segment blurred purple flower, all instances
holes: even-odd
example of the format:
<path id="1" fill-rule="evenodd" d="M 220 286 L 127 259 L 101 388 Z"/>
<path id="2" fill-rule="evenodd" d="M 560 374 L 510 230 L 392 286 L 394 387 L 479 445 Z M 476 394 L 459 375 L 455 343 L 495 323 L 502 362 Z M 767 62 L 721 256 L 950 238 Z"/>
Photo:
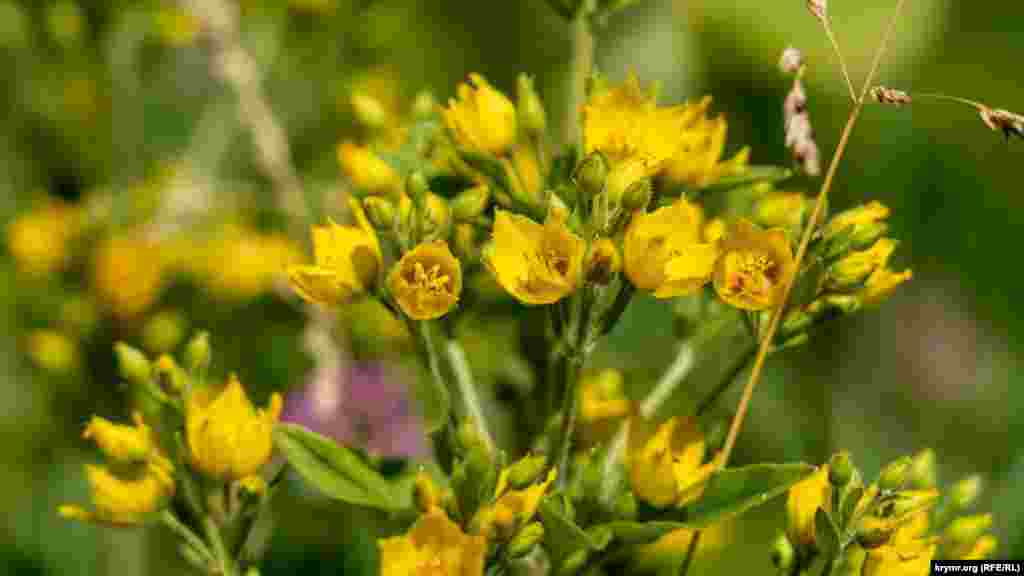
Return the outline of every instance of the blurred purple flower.
<path id="1" fill-rule="evenodd" d="M 426 455 L 427 449 L 422 422 L 414 407 L 406 387 L 397 376 L 397 372 L 378 362 L 364 362 L 341 368 L 327 363 L 327 367 L 315 369 L 309 382 L 302 388 L 288 394 L 281 420 L 298 424 L 345 445 L 364 449 L 372 455 L 396 458 L 414 458 Z"/>

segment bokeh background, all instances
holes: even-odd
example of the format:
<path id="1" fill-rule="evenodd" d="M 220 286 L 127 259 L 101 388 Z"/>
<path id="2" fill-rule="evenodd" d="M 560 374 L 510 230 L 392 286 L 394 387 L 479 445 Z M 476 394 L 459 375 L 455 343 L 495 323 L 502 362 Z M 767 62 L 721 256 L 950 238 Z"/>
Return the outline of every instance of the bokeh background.
<path id="1" fill-rule="evenodd" d="M 968 107 L 921 101 L 904 110 L 869 106 L 859 123 L 830 200 L 834 210 L 876 198 L 890 206 L 902 262 L 914 269 L 914 279 L 879 310 L 859 315 L 820 331 L 808 346 L 773 357 L 738 445 L 736 462 L 798 460 L 821 463 L 836 449 L 848 449 L 870 474 L 890 459 L 928 447 L 936 450 L 944 484 L 978 471 L 987 479 L 980 508 L 994 511 L 1001 557 L 1024 558 L 1024 501 L 1016 487 L 1024 478 L 1019 357 L 1024 345 L 1024 301 L 1018 301 L 1021 207 L 1022 142 L 1003 142 Z M 271 187 L 255 165 L 250 135 L 237 121 L 234 96 L 211 76 L 207 47 L 161 2 L 0 0 L 0 220 L 6 223 L 50 196 L 81 205 L 108 194 L 117 208 L 155 216 L 185 164 L 197 195 L 252 231 L 279 230 Z M 542 0 L 510 2 L 368 0 L 242 0 L 242 41 L 262 70 L 266 95 L 287 133 L 298 175 L 326 203 L 342 191 L 335 146 L 359 134 L 348 99 L 352 85 L 370 70 L 389 69 L 404 98 L 426 87 L 443 103 L 468 72 L 479 72 L 510 94 L 519 71 L 533 74 L 557 126 L 568 87 L 570 29 Z M 181 574 L 171 539 L 159 531 L 108 531 L 57 519 L 55 505 L 87 497 L 80 465 L 92 457 L 79 432 L 89 414 L 122 415 L 126 405 L 110 347 L 113 340 L 144 341 L 147 314 L 128 321 L 98 307 L 98 327 L 77 342 L 69 361 L 50 369 L 31 358 L 42 345 L 29 335 L 69 323 L 68 299 L 90 299 L 89 273 L 69 272 L 60 281 L 25 277 L 6 250 L 0 261 L 0 362 L 7 377 L 0 384 L 0 572 L 12 574 Z M 788 86 L 775 64 L 788 44 L 802 48 L 809 66 L 808 91 L 818 142 L 826 156 L 833 150 L 850 104 L 834 56 L 803 1 L 642 0 L 611 18 L 597 33 L 596 67 L 615 80 L 634 68 L 643 80 L 659 80 L 663 103 L 714 95 L 714 108 L 729 120 L 729 148 L 751 145 L 753 163 L 786 165 L 781 103 Z M 1020 112 L 1024 105 L 1019 63 L 1024 55 L 1024 3 L 917 0 L 909 2 L 879 76 L 889 86 L 961 96 Z M 237 371 L 258 398 L 303 383 L 311 364 L 302 342 L 303 313 L 290 301 L 265 288 L 217 298 L 202 281 L 170 280 L 150 307 L 189 329 L 212 330 L 218 371 Z M 264 574 L 361 574 L 381 518 L 318 500 L 295 482 L 279 502 Z M 664 303 L 640 299 L 594 363 L 626 369 L 628 388 L 638 395 L 673 357 L 672 327 Z M 831 6 L 836 31 L 855 80 L 864 75 L 893 1 L 864 0 Z M 769 572 L 768 543 L 783 519 L 778 501 L 745 517 L 730 534 L 744 550 L 702 566 L 701 573 Z M 815 182 L 797 179 L 785 187 L 813 193 Z"/>

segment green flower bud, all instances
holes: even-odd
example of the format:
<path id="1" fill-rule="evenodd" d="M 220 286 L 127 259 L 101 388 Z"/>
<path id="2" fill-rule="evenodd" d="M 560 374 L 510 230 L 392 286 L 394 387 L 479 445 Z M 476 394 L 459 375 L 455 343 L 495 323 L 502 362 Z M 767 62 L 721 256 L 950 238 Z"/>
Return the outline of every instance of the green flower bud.
<path id="1" fill-rule="evenodd" d="M 540 98 L 534 88 L 532 79 L 524 74 L 520 74 L 517 81 L 517 112 L 520 125 L 528 135 L 536 137 L 543 135 L 546 129 L 546 114 Z"/>
<path id="2" fill-rule="evenodd" d="M 186 347 L 184 355 L 187 368 L 191 371 L 195 372 L 205 370 L 209 366 L 211 359 L 211 347 L 209 339 L 209 333 L 205 331 L 200 331 L 189 341 Z"/>
<path id="3" fill-rule="evenodd" d="M 623 196 L 623 207 L 630 211 L 645 208 L 652 197 L 653 189 L 651 181 L 645 178 L 630 185 L 626 190 Z"/>
<path id="4" fill-rule="evenodd" d="M 926 449 L 921 451 L 913 457 L 909 474 L 909 481 L 912 487 L 919 489 L 933 488 L 937 484 L 936 455 L 933 449 Z"/>
<path id="5" fill-rule="evenodd" d="M 967 477 L 959 481 L 951 487 L 949 494 L 951 503 L 956 509 L 961 510 L 968 508 L 976 501 L 982 490 L 982 480 L 980 475 L 975 474 Z"/>
<path id="6" fill-rule="evenodd" d="M 175 311 L 163 311 L 151 317 L 143 327 L 142 340 L 147 351 L 153 354 L 160 354 L 169 352 L 178 346 L 185 336 L 187 319 L 179 312 Z"/>
<path id="7" fill-rule="evenodd" d="M 126 380 L 134 384 L 146 385 L 150 383 L 151 379 L 152 371 L 150 362 L 142 352 L 122 342 L 118 342 L 114 344 L 114 351 L 118 361 L 119 370 L 122 377 Z"/>
<path id="8" fill-rule="evenodd" d="M 884 468 L 880 474 L 878 483 L 880 488 L 884 491 L 891 491 L 900 489 L 906 483 L 910 469 L 911 463 L 911 458 L 904 456 L 892 462 Z"/>
<path id="9" fill-rule="evenodd" d="M 779 345 L 779 349 L 787 349 L 801 346 L 809 342 L 810 337 L 808 333 L 804 332 L 796 335 L 784 341 Z"/>
<path id="10" fill-rule="evenodd" d="M 575 576 L 584 566 L 588 559 L 588 554 L 586 550 L 578 550 L 566 558 L 558 572 L 558 576 Z"/>
<path id="11" fill-rule="evenodd" d="M 158 359 L 156 363 L 156 377 L 161 389 L 166 392 L 170 393 L 179 394 L 185 390 L 187 378 L 185 374 L 173 359 L 168 354 L 163 354 Z"/>
<path id="12" fill-rule="evenodd" d="M 849 452 L 843 451 L 832 456 L 829 466 L 829 482 L 836 487 L 842 487 L 847 485 L 852 479 L 854 475 L 854 467 Z"/>
<path id="13" fill-rule="evenodd" d="M 814 324 L 815 317 L 802 308 L 788 310 L 782 321 L 779 330 L 779 335 L 784 338 L 804 332 Z"/>
<path id="14" fill-rule="evenodd" d="M 771 559 L 775 567 L 781 572 L 787 573 L 792 568 L 795 557 L 795 549 L 790 541 L 784 533 L 780 533 L 776 538 L 773 543 L 771 555 Z"/>
<path id="15" fill-rule="evenodd" d="M 421 172 L 417 171 L 411 173 L 406 180 L 406 192 L 411 199 L 415 207 L 422 210 L 427 196 L 430 192 L 429 185 L 425 176 Z"/>
<path id="16" fill-rule="evenodd" d="M 358 123 L 370 129 L 379 129 L 384 127 L 387 122 L 387 113 L 384 107 L 380 101 L 372 96 L 360 91 L 355 91 L 350 96 L 350 101 L 352 108 L 353 114 Z"/>
<path id="17" fill-rule="evenodd" d="M 595 197 L 603 191 L 608 173 L 608 164 L 603 155 L 599 152 L 595 151 L 583 159 L 577 167 L 573 175 L 573 180 L 579 189 L 586 197 L 591 198 Z"/>
<path id="18" fill-rule="evenodd" d="M 520 558 L 530 553 L 536 545 L 540 543 L 545 534 L 543 525 L 538 522 L 530 522 L 518 531 L 508 544 L 507 551 L 511 558 Z"/>
<path id="19" fill-rule="evenodd" d="M 538 455 L 528 455 L 508 467 L 507 477 L 509 483 L 513 489 L 522 489 L 534 483 L 546 470 L 546 457 Z"/>
<path id="20" fill-rule="evenodd" d="M 467 222 L 474 219 L 485 211 L 487 207 L 491 196 L 489 187 L 486 185 L 479 185 L 459 193 L 453 200 L 451 204 L 451 210 L 453 218 L 457 221 L 462 222 Z"/>
<path id="21" fill-rule="evenodd" d="M 837 310 L 846 315 L 852 314 L 860 310 L 863 304 L 862 300 L 858 295 L 840 294 L 829 294 L 822 298 L 823 303 L 827 308 Z"/>
<path id="22" fill-rule="evenodd" d="M 437 109 L 437 102 L 433 94 L 428 90 L 422 90 L 415 95 L 412 108 L 414 117 L 418 119 L 427 119 L 434 115 Z"/>
<path id="23" fill-rule="evenodd" d="M 394 226 L 396 211 L 394 204 L 390 201 L 380 196 L 368 196 L 362 200 L 362 204 L 368 219 L 373 226 L 378 229 L 389 229 Z"/>
<path id="24" fill-rule="evenodd" d="M 950 541 L 961 545 L 972 544 L 991 528 L 993 518 L 991 514 L 982 514 L 957 518 L 950 524 L 946 531 L 946 536 Z"/>

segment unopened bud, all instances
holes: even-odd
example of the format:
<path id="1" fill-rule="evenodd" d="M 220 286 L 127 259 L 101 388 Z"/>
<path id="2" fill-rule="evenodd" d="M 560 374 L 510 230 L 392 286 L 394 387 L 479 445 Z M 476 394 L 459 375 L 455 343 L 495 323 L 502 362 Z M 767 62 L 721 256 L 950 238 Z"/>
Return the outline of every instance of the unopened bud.
<path id="1" fill-rule="evenodd" d="M 795 550 L 792 544 L 785 534 L 779 534 L 774 541 L 772 547 L 771 559 L 775 567 L 781 572 L 787 573 L 792 568 L 795 557 Z"/>
<path id="2" fill-rule="evenodd" d="M 122 377 L 134 384 L 149 385 L 152 373 L 150 362 L 142 352 L 122 342 L 114 343 L 114 351 L 118 361 L 119 371 Z"/>
<path id="3" fill-rule="evenodd" d="M 909 481 L 912 487 L 919 489 L 933 488 L 937 483 L 936 456 L 935 451 L 929 448 L 921 451 L 913 457 L 909 477 Z"/>
<path id="4" fill-rule="evenodd" d="M 522 489 L 532 484 L 544 473 L 546 466 L 546 457 L 538 455 L 528 455 L 508 467 L 507 475 L 508 481 L 513 489 Z"/>
<path id="5" fill-rule="evenodd" d="M 379 100 L 365 93 L 356 91 L 352 93 L 350 98 L 353 114 L 358 123 L 370 129 L 379 129 L 385 126 L 387 122 L 387 113 L 384 107 Z"/>
<path id="6" fill-rule="evenodd" d="M 991 528 L 993 518 L 991 514 L 984 514 L 961 517 L 956 519 L 950 524 L 945 533 L 947 538 L 952 542 L 963 545 L 973 543 L 986 533 L 985 532 Z"/>
<path id="7" fill-rule="evenodd" d="M 862 300 L 858 295 L 842 294 L 830 294 L 823 297 L 821 300 L 825 307 L 829 309 L 837 310 L 843 314 L 847 315 L 852 314 L 860 310 L 863 304 Z"/>
<path id="8" fill-rule="evenodd" d="M 428 235 L 436 237 L 447 237 L 451 220 L 449 204 L 445 199 L 438 195 L 430 193 L 426 196 L 425 200 L 423 229 Z"/>
<path id="9" fill-rule="evenodd" d="M 878 482 L 880 488 L 884 491 L 891 491 L 900 489 L 906 483 L 910 469 L 911 463 L 911 458 L 904 456 L 892 462 L 881 471 Z"/>
<path id="10" fill-rule="evenodd" d="M 371 224 L 378 229 L 389 229 L 394 225 L 395 213 L 395 207 L 393 203 L 384 197 L 378 196 L 368 196 L 362 200 L 362 205 Z"/>
<path id="11" fill-rule="evenodd" d="M 585 264 L 585 277 L 587 281 L 595 284 L 604 285 L 608 284 L 621 269 L 622 265 L 622 259 L 613 241 L 607 238 L 602 238 L 591 245 Z"/>
<path id="12" fill-rule="evenodd" d="M 517 83 L 517 112 L 520 125 L 527 134 L 535 137 L 543 134 L 546 129 L 546 114 L 541 101 L 533 86 L 533 79 L 524 74 L 520 74 Z"/>
<path id="13" fill-rule="evenodd" d="M 145 349 L 151 353 L 158 354 L 169 352 L 177 347 L 185 336 L 187 321 L 181 313 L 174 311 L 163 311 L 153 316 L 148 320 L 143 328 L 142 339 Z"/>
<path id="14" fill-rule="evenodd" d="M 465 223 L 458 223 L 453 228 L 451 245 L 454 253 L 458 259 L 464 262 L 474 262 L 478 260 L 480 256 L 480 247 L 477 239 L 478 233 L 476 227 L 471 224 Z"/>
<path id="15" fill-rule="evenodd" d="M 814 316 L 807 311 L 801 308 L 798 308 L 789 310 L 783 319 L 778 333 L 783 337 L 787 337 L 805 332 L 814 323 Z"/>
<path id="16" fill-rule="evenodd" d="M 437 111 L 437 102 L 433 94 L 428 90 L 422 90 L 416 94 L 414 99 L 412 109 L 414 117 L 418 119 L 424 119 L 429 118 Z"/>
<path id="17" fill-rule="evenodd" d="M 425 204 L 427 195 L 430 194 L 429 185 L 425 176 L 421 172 L 417 171 L 411 173 L 407 178 L 405 184 L 405 191 L 412 201 L 414 206 L 421 209 Z"/>
<path id="18" fill-rule="evenodd" d="M 205 370 L 209 366 L 211 359 L 211 347 L 209 339 L 209 333 L 205 331 L 199 331 L 187 344 L 184 355 L 187 367 L 191 371 L 195 372 Z"/>
<path id="19" fill-rule="evenodd" d="M 982 490 L 982 480 L 980 476 L 976 474 L 967 477 L 959 481 L 952 486 L 949 493 L 951 503 L 956 509 L 961 510 L 968 508 L 976 501 Z"/>
<path id="20" fill-rule="evenodd" d="M 530 553 L 541 541 L 545 535 L 543 525 L 538 522 L 531 522 L 520 529 L 510 541 L 507 548 L 508 553 L 511 558 L 520 558 Z"/>
<path id="21" fill-rule="evenodd" d="M 163 391 L 171 393 L 180 393 L 185 389 L 186 381 L 186 376 L 171 356 L 164 354 L 158 358 L 156 365 L 156 374 L 159 385 Z"/>
<path id="22" fill-rule="evenodd" d="M 414 497 L 417 508 L 421 513 L 426 513 L 441 505 L 441 498 L 440 494 L 429 475 L 424 471 L 420 470 L 416 475 L 414 487 Z"/>
<path id="23" fill-rule="evenodd" d="M 833 486 L 840 487 L 846 486 L 852 479 L 854 475 L 854 467 L 849 452 L 841 451 L 832 456 L 829 465 L 829 481 Z"/>
<path id="24" fill-rule="evenodd" d="M 474 219 L 485 211 L 491 197 L 490 189 L 487 185 L 483 184 L 460 192 L 452 201 L 451 206 L 452 215 L 455 220 L 461 222 L 467 222 Z"/>
<path id="25" fill-rule="evenodd" d="M 653 192 L 652 184 L 650 180 L 645 178 L 631 184 L 624 193 L 622 199 L 623 207 L 627 210 L 633 210 L 645 208 L 652 196 Z"/>
<path id="26" fill-rule="evenodd" d="M 824 238 L 831 241 L 842 235 L 848 235 L 853 233 L 859 228 L 884 222 L 890 213 L 889 208 L 877 201 L 872 201 L 867 204 L 855 207 L 842 212 L 832 217 L 827 224 L 823 232 Z"/>
<path id="27" fill-rule="evenodd" d="M 880 267 L 885 266 L 896 247 L 896 242 L 888 238 L 880 238 L 868 250 L 856 251 L 848 253 L 828 268 L 825 278 L 825 288 L 830 289 L 842 290 L 857 287 L 863 284 L 870 274 Z"/>
<path id="28" fill-rule="evenodd" d="M 573 176 L 573 179 L 578 188 L 587 198 L 591 198 L 601 193 L 604 189 L 606 180 L 608 173 L 608 164 L 603 155 L 599 152 L 595 151 L 583 159 L 577 167 Z"/>

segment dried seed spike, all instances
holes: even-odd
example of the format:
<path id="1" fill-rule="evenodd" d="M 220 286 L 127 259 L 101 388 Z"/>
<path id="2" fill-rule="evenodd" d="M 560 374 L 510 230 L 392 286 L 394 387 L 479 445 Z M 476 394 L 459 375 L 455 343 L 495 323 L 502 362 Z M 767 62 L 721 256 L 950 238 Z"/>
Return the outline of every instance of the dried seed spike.
<path id="1" fill-rule="evenodd" d="M 827 7 L 827 0 L 807 0 L 807 7 L 813 15 L 823 22 L 826 22 L 828 18 Z"/>
<path id="2" fill-rule="evenodd" d="M 912 103 L 912 98 L 907 92 L 882 86 L 876 86 L 871 89 L 871 95 L 874 100 L 879 103 L 900 106 Z"/>
<path id="3" fill-rule="evenodd" d="M 793 85 L 784 102 L 785 138 L 785 145 L 790 149 L 795 161 L 804 172 L 811 176 L 817 176 L 821 173 L 820 157 L 809 115 L 806 105 L 808 100 L 799 76 L 794 79 Z"/>
<path id="4" fill-rule="evenodd" d="M 802 52 L 797 48 L 790 46 L 783 51 L 779 64 L 780 68 L 784 73 L 791 74 L 798 73 L 804 64 Z"/>
<path id="5" fill-rule="evenodd" d="M 991 109 L 983 106 L 979 111 L 981 118 L 989 128 L 995 131 L 1002 131 L 1007 141 L 1011 136 L 1015 136 L 1024 139 L 1024 116 L 1001 109 Z"/>

